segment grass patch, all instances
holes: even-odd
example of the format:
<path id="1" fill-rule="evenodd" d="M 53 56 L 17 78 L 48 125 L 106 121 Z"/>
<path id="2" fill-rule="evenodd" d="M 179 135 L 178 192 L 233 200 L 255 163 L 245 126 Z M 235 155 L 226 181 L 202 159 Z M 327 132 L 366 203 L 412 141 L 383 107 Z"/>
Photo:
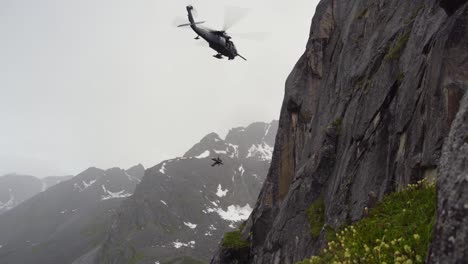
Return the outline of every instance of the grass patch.
<path id="1" fill-rule="evenodd" d="M 142 253 L 138 253 L 136 254 L 131 258 L 129 263 L 131 264 L 135 264 L 139 261 L 144 259 L 145 257 Z"/>
<path id="2" fill-rule="evenodd" d="M 317 238 L 319 236 L 324 225 L 325 219 L 325 206 L 324 201 L 322 196 L 319 197 L 319 198 L 312 203 L 306 211 L 307 218 L 309 223 L 310 233 L 313 238 Z"/>
<path id="3" fill-rule="evenodd" d="M 387 60 L 399 59 L 403 50 L 405 48 L 410 36 L 411 32 L 410 30 L 409 32 L 408 32 L 401 36 L 399 38 L 393 45 L 389 50 L 385 58 Z"/>
<path id="4" fill-rule="evenodd" d="M 397 77 L 398 84 L 399 82 L 401 84 L 403 81 L 405 77 L 405 74 L 403 73 L 399 73 Z"/>
<path id="5" fill-rule="evenodd" d="M 189 256 L 181 256 L 183 257 L 178 257 L 168 260 L 161 262 L 163 264 L 207 264 L 206 262 L 199 260 L 196 259 Z"/>
<path id="6" fill-rule="evenodd" d="M 327 247 L 318 255 L 297 264 L 327 263 L 423 263 L 429 246 L 433 227 L 435 221 L 436 199 L 436 190 L 434 184 L 426 184 L 424 180 L 417 184 L 409 185 L 407 189 L 386 196 L 364 219 L 337 232 L 336 237 L 330 240 Z"/>
<path id="7" fill-rule="evenodd" d="M 238 249 L 242 248 L 249 247 L 249 245 L 248 241 L 242 239 L 241 236 L 241 232 L 237 230 L 238 231 L 235 231 L 229 232 L 225 234 L 222 242 L 222 246 L 226 248 L 233 248 Z"/>

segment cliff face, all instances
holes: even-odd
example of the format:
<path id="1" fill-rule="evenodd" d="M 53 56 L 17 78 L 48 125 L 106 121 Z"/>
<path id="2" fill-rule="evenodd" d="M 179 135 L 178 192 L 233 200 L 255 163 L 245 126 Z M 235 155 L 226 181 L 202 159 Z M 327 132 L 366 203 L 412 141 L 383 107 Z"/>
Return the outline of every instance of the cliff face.
<path id="1" fill-rule="evenodd" d="M 237 257 L 233 250 L 221 247 L 211 263 L 293 263 L 315 254 L 324 245 L 325 225 L 319 237 L 311 238 L 305 211 L 313 202 L 323 198 L 325 206 L 325 224 L 333 228 L 361 219 L 365 208 L 372 205 L 369 197 L 376 195 L 379 200 L 387 193 L 398 190 L 425 177 L 435 179 L 438 175 L 438 167 L 444 141 L 459 109 L 460 101 L 468 86 L 468 33 L 467 29 L 468 1 L 423 1 L 387 0 L 371 1 L 321 0 L 313 20 L 306 50 L 287 79 L 285 93 L 271 167 L 256 205 L 242 234 L 250 243 L 249 251 Z M 461 250 L 452 244 L 451 250 Z"/>

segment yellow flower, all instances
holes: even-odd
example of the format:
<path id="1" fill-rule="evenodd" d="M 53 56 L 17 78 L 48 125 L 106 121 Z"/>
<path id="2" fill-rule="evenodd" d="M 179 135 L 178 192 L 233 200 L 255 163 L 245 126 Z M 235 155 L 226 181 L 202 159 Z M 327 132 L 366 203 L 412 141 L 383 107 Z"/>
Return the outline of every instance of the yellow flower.
<path id="1" fill-rule="evenodd" d="M 419 240 L 420 238 L 421 237 L 417 234 L 414 234 L 413 236 L 415 240 Z"/>
<path id="2" fill-rule="evenodd" d="M 420 255 L 416 255 L 416 261 L 420 263 L 422 263 L 422 257 Z"/>
<path id="3" fill-rule="evenodd" d="M 411 251 L 411 250 L 410 246 L 406 245 L 404 245 L 404 250 L 408 253 L 412 252 Z"/>

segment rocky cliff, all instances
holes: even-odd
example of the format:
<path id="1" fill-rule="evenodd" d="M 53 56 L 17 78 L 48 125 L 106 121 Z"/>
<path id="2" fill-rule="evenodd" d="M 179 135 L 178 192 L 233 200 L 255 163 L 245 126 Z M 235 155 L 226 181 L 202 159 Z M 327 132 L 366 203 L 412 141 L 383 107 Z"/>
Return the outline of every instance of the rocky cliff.
<path id="1" fill-rule="evenodd" d="M 457 129 L 453 134 L 450 146 L 446 146 L 442 174 L 438 172 L 444 142 L 459 108 L 461 98 L 468 88 L 468 5 L 466 0 L 421 1 L 389 0 L 368 1 L 322 0 L 316 8 L 305 53 L 298 61 L 287 80 L 271 167 L 255 207 L 241 235 L 250 243 L 248 250 L 220 247 L 211 263 L 294 263 L 317 253 L 325 244 L 325 225 L 333 229 L 363 218 L 364 208 L 388 193 L 396 191 L 423 178 L 435 179 L 439 176 L 439 201 L 438 223 L 435 238 L 440 238 L 443 248 L 433 250 L 431 255 L 434 262 L 445 263 L 442 254 L 453 256 L 453 263 L 462 263 L 462 247 L 466 247 L 466 236 L 454 235 L 464 225 L 466 231 L 466 196 L 462 196 L 463 186 L 454 184 L 466 180 L 466 157 L 455 159 L 466 152 L 466 114 L 460 114 Z M 318 200 L 324 200 L 324 224 L 319 236 L 311 237 L 305 209 Z M 458 170 L 451 170 L 451 162 L 458 166 Z"/>

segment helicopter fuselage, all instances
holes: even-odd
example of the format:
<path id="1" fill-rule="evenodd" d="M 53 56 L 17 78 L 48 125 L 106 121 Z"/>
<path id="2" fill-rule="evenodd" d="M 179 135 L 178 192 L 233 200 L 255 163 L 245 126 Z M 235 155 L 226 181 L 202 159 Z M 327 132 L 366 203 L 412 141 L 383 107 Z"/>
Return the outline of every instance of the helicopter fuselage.
<path id="1" fill-rule="evenodd" d="M 220 59 L 224 56 L 231 60 L 238 56 L 246 60 L 245 58 L 238 53 L 236 48 L 229 35 L 227 35 L 225 31 L 218 31 L 199 26 L 196 25 L 199 24 L 195 22 L 192 14 L 193 6 L 188 6 L 186 7 L 188 14 L 188 18 L 190 22 L 190 26 L 197 35 L 197 39 L 199 36 L 209 43 L 210 47 L 219 53 L 213 56 Z"/>
<path id="2" fill-rule="evenodd" d="M 209 43 L 209 46 L 220 54 L 225 56 L 230 59 L 234 59 L 238 55 L 236 48 L 234 44 L 227 35 L 223 32 L 215 31 L 202 27 L 195 25 L 191 25 L 191 27 L 195 33 Z"/>

